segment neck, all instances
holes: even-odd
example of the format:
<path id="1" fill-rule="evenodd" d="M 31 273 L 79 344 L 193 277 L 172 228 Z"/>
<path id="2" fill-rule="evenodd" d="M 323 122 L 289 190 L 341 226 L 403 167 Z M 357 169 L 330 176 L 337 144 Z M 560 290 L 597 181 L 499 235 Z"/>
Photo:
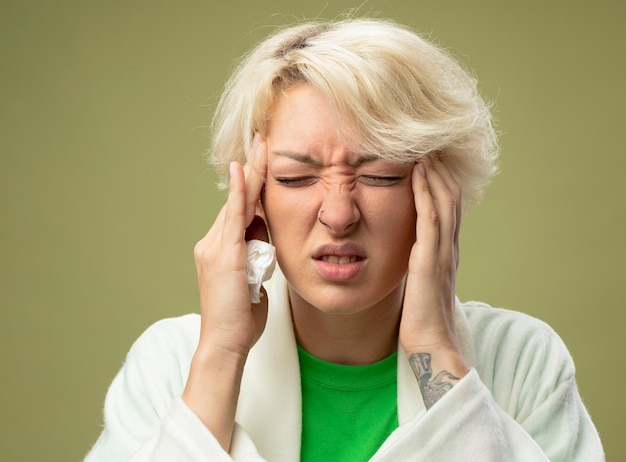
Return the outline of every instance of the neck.
<path id="1" fill-rule="evenodd" d="M 359 365 L 370 364 L 383 359 L 397 350 L 399 321 L 401 313 L 403 290 L 395 290 L 378 303 L 355 313 L 330 313 L 321 311 L 290 291 L 290 302 L 296 338 L 301 347 L 315 357 L 334 363 L 350 365 Z"/>

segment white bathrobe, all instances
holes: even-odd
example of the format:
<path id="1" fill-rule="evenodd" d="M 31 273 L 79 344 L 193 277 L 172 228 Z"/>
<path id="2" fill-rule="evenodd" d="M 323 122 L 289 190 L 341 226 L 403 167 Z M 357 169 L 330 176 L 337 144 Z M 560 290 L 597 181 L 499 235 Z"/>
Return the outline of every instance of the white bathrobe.
<path id="1" fill-rule="evenodd" d="M 425 409 L 417 383 L 403 350 L 399 346 L 398 363 L 398 427 L 372 457 L 371 461 L 478 461 L 482 462 L 531 461 L 595 462 L 605 460 L 600 439 L 578 394 L 571 357 L 559 337 L 545 324 L 529 316 L 473 302 L 456 303 L 456 327 L 464 356 L 471 370 L 458 384 L 429 410 Z M 245 368 L 237 411 L 235 431 L 230 455 L 224 451 L 210 432 L 180 398 L 199 337 L 200 317 L 195 315 L 163 320 L 150 327 L 133 345 L 121 370 L 114 380 L 106 397 L 104 431 L 84 461 L 89 462 L 155 461 L 172 462 L 262 461 L 277 462 L 299 460 L 301 425 L 301 397 L 299 365 L 284 276 L 277 270 L 266 286 L 270 302 L 269 316 L 265 332 L 250 353 Z"/>

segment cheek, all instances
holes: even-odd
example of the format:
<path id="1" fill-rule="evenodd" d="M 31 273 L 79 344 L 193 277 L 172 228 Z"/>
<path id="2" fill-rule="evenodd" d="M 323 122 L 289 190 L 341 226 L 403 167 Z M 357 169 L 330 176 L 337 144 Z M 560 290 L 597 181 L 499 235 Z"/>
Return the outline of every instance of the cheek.
<path id="1" fill-rule="evenodd" d="M 303 236 L 303 232 L 313 222 L 316 217 L 310 195 L 303 194 L 298 190 L 284 192 L 284 188 L 278 188 L 276 185 L 266 184 L 265 190 L 262 201 L 270 233 L 274 242 L 289 241 L 293 240 L 299 236 Z"/>
<path id="2" fill-rule="evenodd" d="M 407 258 L 415 241 L 416 233 L 415 234 L 416 217 L 414 211 L 404 209 L 404 213 L 400 213 L 399 207 L 394 214 L 390 214 L 384 218 L 384 229 L 378 234 L 386 243 L 385 247 L 387 252 L 394 254 L 398 259 L 406 254 Z"/>
<path id="3" fill-rule="evenodd" d="M 403 204 L 403 208 L 404 212 L 400 214 L 398 226 L 402 231 L 402 234 L 410 246 L 414 243 L 416 235 L 416 225 L 417 215 L 413 198 L 412 191 L 410 198 Z"/>
<path id="4" fill-rule="evenodd" d="M 387 212 L 382 220 L 384 223 L 385 229 L 378 234 L 384 243 L 383 245 L 386 258 L 393 262 L 394 269 L 390 272 L 394 274 L 404 273 L 407 267 L 412 249 L 416 238 L 416 212 L 412 200 L 402 200 L 400 199 L 390 203 L 394 207 L 388 206 Z"/>
<path id="5" fill-rule="evenodd" d="M 400 190 L 390 191 L 386 194 L 374 194 L 369 199 L 366 206 L 362 208 L 362 213 L 368 216 L 368 221 L 374 226 L 382 232 L 396 235 L 400 237 L 414 236 L 415 232 L 416 214 L 412 191 L 410 188 L 404 188 Z"/>

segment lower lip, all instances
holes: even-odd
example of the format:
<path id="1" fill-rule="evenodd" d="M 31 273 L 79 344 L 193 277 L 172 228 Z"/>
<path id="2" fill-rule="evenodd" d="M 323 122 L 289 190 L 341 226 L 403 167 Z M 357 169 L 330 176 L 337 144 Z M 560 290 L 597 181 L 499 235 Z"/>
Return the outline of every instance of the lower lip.
<path id="1" fill-rule="evenodd" d="M 338 282 L 351 280 L 357 277 L 364 267 L 366 260 L 361 260 L 345 264 L 338 264 L 332 263 L 322 260 L 312 259 L 313 263 L 318 273 L 325 279 L 331 281 L 338 281 Z"/>

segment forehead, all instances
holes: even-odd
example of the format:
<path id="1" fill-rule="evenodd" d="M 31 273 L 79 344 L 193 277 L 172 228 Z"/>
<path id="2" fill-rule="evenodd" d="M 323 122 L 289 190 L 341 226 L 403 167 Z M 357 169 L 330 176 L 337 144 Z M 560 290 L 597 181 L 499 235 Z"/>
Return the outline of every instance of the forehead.
<path id="1" fill-rule="evenodd" d="M 289 159 L 303 160 L 302 155 L 308 156 L 307 163 L 313 163 L 321 157 L 340 155 L 348 158 L 350 163 L 356 162 L 364 156 L 356 152 L 358 143 L 353 142 L 347 143 L 347 133 L 352 132 L 349 128 L 353 123 L 348 119 L 339 115 L 332 110 L 325 97 L 321 91 L 309 84 L 299 84 L 289 88 L 281 93 L 272 111 L 268 122 L 266 135 L 270 150 L 270 155 L 274 154 Z M 375 156 L 367 155 L 370 159 Z"/>
<path id="2" fill-rule="evenodd" d="M 333 113 L 326 99 L 321 91 L 309 84 L 298 84 L 281 92 L 274 107 L 271 111 L 268 123 L 267 136 L 280 136 L 287 130 L 303 133 L 320 130 L 337 134 L 337 127 L 333 121 L 337 118 Z"/>

